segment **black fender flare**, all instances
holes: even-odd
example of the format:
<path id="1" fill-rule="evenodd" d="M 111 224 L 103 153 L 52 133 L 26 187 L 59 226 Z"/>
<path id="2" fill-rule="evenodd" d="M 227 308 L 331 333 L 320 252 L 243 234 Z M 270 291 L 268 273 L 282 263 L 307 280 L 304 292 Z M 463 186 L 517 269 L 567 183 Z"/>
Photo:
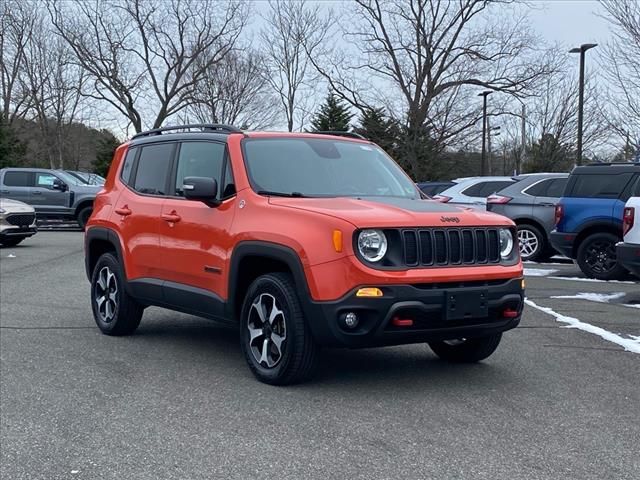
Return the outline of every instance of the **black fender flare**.
<path id="1" fill-rule="evenodd" d="M 85 247 L 85 268 L 87 277 L 91 282 L 91 275 L 92 275 L 90 262 L 91 254 L 91 243 L 96 240 L 106 241 L 112 245 L 117 254 L 118 261 L 126 279 L 126 271 L 124 265 L 124 261 L 120 239 L 117 233 L 111 229 L 104 227 L 90 227 L 85 233 L 84 243 Z"/>
<path id="2" fill-rule="evenodd" d="M 311 314 L 311 296 L 304 270 L 302 263 L 297 253 L 290 247 L 275 243 L 264 241 L 242 241 L 235 246 L 232 253 L 229 268 L 228 286 L 227 313 L 228 318 L 233 318 L 233 313 L 234 307 L 238 299 L 236 285 L 238 285 L 239 266 L 241 261 L 248 256 L 259 256 L 279 261 L 287 265 L 293 276 L 295 284 L 298 289 L 298 295 L 306 315 Z"/>

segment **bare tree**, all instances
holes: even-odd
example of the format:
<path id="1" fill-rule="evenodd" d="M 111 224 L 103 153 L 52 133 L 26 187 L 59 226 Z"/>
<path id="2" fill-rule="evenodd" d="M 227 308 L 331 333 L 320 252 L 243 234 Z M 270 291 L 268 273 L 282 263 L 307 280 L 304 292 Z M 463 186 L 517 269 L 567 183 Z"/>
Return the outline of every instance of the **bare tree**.
<path id="1" fill-rule="evenodd" d="M 195 88 L 193 104 L 187 109 L 186 115 L 204 123 L 212 122 L 236 125 L 246 129 L 262 129 L 270 127 L 275 124 L 278 117 L 278 101 L 269 87 L 264 59 L 255 51 L 247 50 L 229 53 L 213 68 L 207 69 Z"/>
<path id="2" fill-rule="evenodd" d="M 24 71 L 25 51 L 29 36 L 33 29 L 36 10 L 32 4 L 13 0 L 0 0 L 0 84 L 1 106 L 0 119 L 6 124 L 11 124 L 17 118 L 21 118 L 26 114 L 28 98 L 27 92 L 23 92 L 21 82 Z"/>
<path id="3" fill-rule="evenodd" d="M 312 54 L 323 43 L 331 19 L 323 16 L 319 5 L 311 6 L 302 0 L 269 0 L 269 13 L 264 18 L 266 25 L 260 32 L 269 73 L 267 80 L 277 95 L 286 119 L 288 131 L 293 131 L 294 127 L 303 128 L 306 116 L 311 112 L 314 89 L 313 83 L 317 78 L 317 73 L 309 61 L 308 54 Z"/>
<path id="4" fill-rule="evenodd" d="M 461 97 L 471 100 L 468 90 L 481 88 L 522 96 L 539 80 L 554 70 L 548 59 L 535 48 L 540 43 L 531 32 L 523 18 L 510 19 L 496 10 L 508 6 L 513 0 L 356 0 L 355 18 L 349 19 L 349 26 L 343 29 L 343 36 L 350 44 L 350 48 L 334 49 L 330 55 L 313 58 L 314 64 L 335 91 L 358 108 L 362 108 L 381 98 L 396 97 L 395 114 L 406 124 L 405 155 L 415 174 L 423 169 L 420 151 L 427 137 L 436 151 L 477 124 L 477 102 L 468 110 L 458 111 Z M 444 124 L 443 115 L 448 119 Z"/>
<path id="5" fill-rule="evenodd" d="M 633 150 L 640 151 L 640 4 L 635 0 L 600 0 L 606 12 L 605 18 L 610 22 L 612 34 L 612 38 L 600 51 L 600 55 L 603 73 L 610 86 L 606 91 L 609 109 L 611 131 L 617 133 L 619 138 L 629 144 L 629 136 L 634 146 Z"/>
<path id="6" fill-rule="evenodd" d="M 198 0 L 124 0 L 66 1 L 50 0 L 48 6 L 52 22 L 57 32 L 71 47 L 77 60 L 93 83 L 92 88 L 86 91 L 88 96 L 108 103 L 129 120 L 137 132 L 141 131 L 147 116 L 153 120 L 148 124 L 157 128 L 169 117 L 181 111 L 191 103 L 196 86 L 207 71 L 219 62 L 233 47 L 245 24 L 246 14 L 245 4 L 241 1 L 219 2 L 202 2 Z"/>

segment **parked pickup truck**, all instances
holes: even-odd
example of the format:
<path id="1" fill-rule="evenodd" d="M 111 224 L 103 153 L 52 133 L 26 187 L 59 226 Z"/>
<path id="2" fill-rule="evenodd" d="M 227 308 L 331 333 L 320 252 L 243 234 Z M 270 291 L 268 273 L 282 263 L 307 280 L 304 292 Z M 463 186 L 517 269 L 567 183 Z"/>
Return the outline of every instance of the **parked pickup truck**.
<path id="1" fill-rule="evenodd" d="M 59 218 L 76 220 L 80 226 L 84 228 L 92 212 L 94 199 L 101 187 L 97 186 L 82 184 L 81 181 L 61 170 L 30 168 L 5 168 L 0 171 L 0 193 L 2 197 L 24 202 L 34 207 L 38 218 Z"/>

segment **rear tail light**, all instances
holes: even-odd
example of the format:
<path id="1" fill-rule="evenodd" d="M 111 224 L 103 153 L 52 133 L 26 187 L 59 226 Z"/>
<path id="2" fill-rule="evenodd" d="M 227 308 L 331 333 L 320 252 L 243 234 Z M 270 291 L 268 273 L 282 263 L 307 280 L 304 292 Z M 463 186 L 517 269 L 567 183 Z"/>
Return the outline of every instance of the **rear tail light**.
<path id="1" fill-rule="evenodd" d="M 512 199 L 512 197 L 505 196 L 494 194 L 487 197 L 487 204 L 505 204 L 509 203 Z"/>
<path id="2" fill-rule="evenodd" d="M 562 205 L 556 205 L 555 208 L 555 223 L 556 227 L 561 221 L 563 217 L 564 213 L 564 209 Z"/>
<path id="3" fill-rule="evenodd" d="M 450 197 L 442 195 L 437 195 L 431 198 L 434 200 L 442 203 L 446 203 L 448 202 L 453 198 L 451 197 Z"/>
<path id="4" fill-rule="evenodd" d="M 631 230 L 634 225 L 635 213 L 635 207 L 627 207 L 624 209 L 623 220 L 623 236 L 627 234 Z"/>

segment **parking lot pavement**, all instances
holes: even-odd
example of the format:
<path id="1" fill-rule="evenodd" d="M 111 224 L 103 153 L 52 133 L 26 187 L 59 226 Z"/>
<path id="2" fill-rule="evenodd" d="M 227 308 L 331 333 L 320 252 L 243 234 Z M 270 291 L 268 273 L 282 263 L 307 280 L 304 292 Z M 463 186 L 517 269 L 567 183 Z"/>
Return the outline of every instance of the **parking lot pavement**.
<path id="1" fill-rule="evenodd" d="M 89 304 L 89 287 L 83 269 L 82 234 L 42 232 L 18 247 L 0 250 L 0 355 L 1 479 L 185 479 L 318 478 L 577 479 L 635 479 L 640 471 L 638 406 L 640 402 L 640 356 L 597 334 L 571 327 L 537 308 L 527 306 L 521 327 L 505 334 L 499 350 L 482 364 L 457 366 L 442 363 L 422 345 L 353 351 L 325 350 L 321 370 L 313 382 L 281 389 L 256 382 L 245 365 L 235 331 L 195 317 L 149 308 L 136 335 L 122 338 L 104 337 L 94 325 Z M 640 335 L 640 310 L 630 305 L 640 300 L 640 284 L 588 282 L 566 279 L 581 276 L 572 264 L 527 266 L 528 298 L 537 305 L 627 339 Z M 571 299 L 581 293 L 602 294 Z"/>

